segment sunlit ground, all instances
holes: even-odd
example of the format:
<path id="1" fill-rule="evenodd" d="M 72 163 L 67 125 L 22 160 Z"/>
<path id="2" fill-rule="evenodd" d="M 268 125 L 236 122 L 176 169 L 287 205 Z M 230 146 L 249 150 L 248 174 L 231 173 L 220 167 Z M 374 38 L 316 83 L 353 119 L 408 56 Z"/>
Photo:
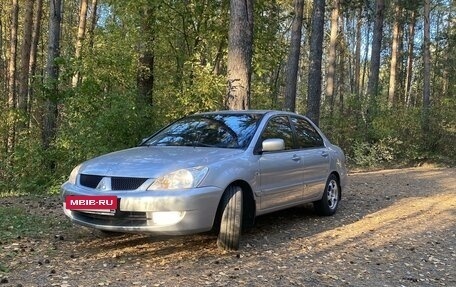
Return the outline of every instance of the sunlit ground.
<path id="1" fill-rule="evenodd" d="M 214 235 L 204 234 L 176 237 L 154 237 L 138 234 L 106 236 L 97 231 L 74 226 L 64 230 L 65 240 L 58 240 L 51 235 L 32 244 L 35 251 L 27 254 L 23 259 L 19 253 L 9 264 L 11 282 L 28 283 L 23 286 L 45 286 L 55 284 L 59 286 L 128 286 L 189 286 L 204 285 L 229 286 L 235 285 L 259 286 L 456 286 L 456 169 L 429 167 L 356 173 L 350 175 L 350 185 L 344 190 L 342 204 L 334 217 L 319 217 L 314 214 L 311 204 L 259 217 L 254 228 L 244 233 L 240 252 L 223 252 L 217 249 Z M 49 257 L 51 264 L 37 265 L 36 261 Z"/>

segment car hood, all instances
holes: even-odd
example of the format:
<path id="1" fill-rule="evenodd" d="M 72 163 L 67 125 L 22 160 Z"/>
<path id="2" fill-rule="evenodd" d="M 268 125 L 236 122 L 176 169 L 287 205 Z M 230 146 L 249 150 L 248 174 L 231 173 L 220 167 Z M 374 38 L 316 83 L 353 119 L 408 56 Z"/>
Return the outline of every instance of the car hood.
<path id="1" fill-rule="evenodd" d="M 92 159 L 83 163 L 79 171 L 82 174 L 86 174 L 106 176 L 129 177 L 154 178 L 179 169 L 200 166 L 206 166 L 212 163 L 221 161 L 243 153 L 245 150 L 219 148 L 197 147 L 143 146 L 132 148 L 111 153 Z"/>

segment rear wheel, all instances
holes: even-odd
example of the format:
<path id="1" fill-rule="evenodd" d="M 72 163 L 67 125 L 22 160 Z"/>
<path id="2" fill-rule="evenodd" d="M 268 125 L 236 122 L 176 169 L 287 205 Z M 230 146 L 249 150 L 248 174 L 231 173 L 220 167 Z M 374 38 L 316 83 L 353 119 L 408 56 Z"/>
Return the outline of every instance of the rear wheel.
<path id="1" fill-rule="evenodd" d="M 228 187 L 224 194 L 222 198 L 220 206 L 221 210 L 220 226 L 217 241 L 217 246 L 222 249 L 227 250 L 237 250 L 239 247 L 242 226 L 243 206 L 243 196 L 241 187 L 233 185 Z"/>
<path id="2" fill-rule="evenodd" d="M 328 216 L 332 215 L 336 212 L 341 196 L 341 191 L 339 183 L 337 177 L 332 173 L 328 178 L 323 195 L 322 199 L 318 201 L 314 202 L 314 207 L 317 213 L 321 215 Z"/>

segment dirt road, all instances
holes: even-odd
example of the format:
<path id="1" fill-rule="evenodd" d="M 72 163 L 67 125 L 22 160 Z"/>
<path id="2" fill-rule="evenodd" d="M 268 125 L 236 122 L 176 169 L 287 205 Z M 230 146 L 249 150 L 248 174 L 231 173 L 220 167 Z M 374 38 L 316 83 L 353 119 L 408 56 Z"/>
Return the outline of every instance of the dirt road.
<path id="1" fill-rule="evenodd" d="M 140 235 L 124 235 L 108 237 L 99 232 L 77 226 L 67 226 L 57 198 L 48 199 L 44 202 L 38 203 L 16 198 L 1 198 L 0 204 L 13 204 L 24 207 L 30 215 L 44 213 L 61 219 L 62 225 L 56 226 L 51 234 L 37 234 L 35 238 L 23 237 L 0 244 L 0 262 L 4 269 L 0 274 L 0 287 L 9 286 L 217 286 L 456 286 L 456 169 L 427 167 L 350 174 L 350 186 L 343 192 L 343 200 L 337 214 L 332 217 L 317 217 L 309 205 L 259 217 L 254 228 L 244 234 L 240 251 L 233 253 L 223 253 L 216 248 L 214 236 L 206 234 L 182 237 L 156 238 Z"/>

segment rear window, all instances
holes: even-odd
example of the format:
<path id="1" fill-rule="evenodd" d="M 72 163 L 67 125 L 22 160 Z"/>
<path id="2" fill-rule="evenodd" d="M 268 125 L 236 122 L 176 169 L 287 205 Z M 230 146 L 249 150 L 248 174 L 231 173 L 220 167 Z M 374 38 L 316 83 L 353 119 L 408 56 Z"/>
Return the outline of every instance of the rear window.
<path id="1" fill-rule="evenodd" d="M 323 139 L 311 124 L 305 119 L 300 118 L 292 117 L 292 121 L 296 131 L 297 140 L 298 148 L 305 148 L 320 147 L 324 145 Z"/>

